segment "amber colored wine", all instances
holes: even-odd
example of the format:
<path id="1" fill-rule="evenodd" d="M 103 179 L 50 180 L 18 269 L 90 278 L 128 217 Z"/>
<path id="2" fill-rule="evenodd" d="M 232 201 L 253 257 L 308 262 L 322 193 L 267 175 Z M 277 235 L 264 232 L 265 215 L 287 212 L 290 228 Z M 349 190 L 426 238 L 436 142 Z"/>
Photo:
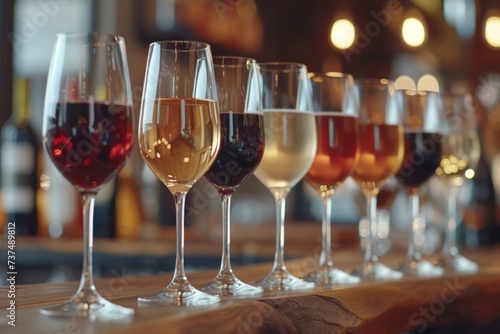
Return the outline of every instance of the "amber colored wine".
<path id="1" fill-rule="evenodd" d="M 315 114 L 317 127 L 317 151 L 314 161 L 305 178 L 306 182 L 322 195 L 327 195 L 333 193 L 334 188 L 340 186 L 345 179 L 352 173 L 359 157 L 358 121 L 357 117 L 334 112 L 322 112 Z"/>
<path id="2" fill-rule="evenodd" d="M 282 189 L 291 188 L 303 178 L 309 169 L 315 157 L 317 145 L 315 116 L 312 112 L 264 110 L 264 118 L 265 148 L 262 160 L 254 174 L 268 189 Z"/>
<path id="3" fill-rule="evenodd" d="M 392 176 L 397 172 L 403 159 L 404 149 L 404 138 L 403 127 L 400 125 L 392 125 L 384 124 L 380 125 L 370 124 L 363 124 L 359 126 L 360 132 L 360 157 L 352 175 L 362 189 L 369 190 L 376 189 L 385 183 Z"/>
<path id="4" fill-rule="evenodd" d="M 442 154 L 440 164 L 435 173 L 441 178 L 454 185 L 461 185 L 464 181 L 464 177 L 473 177 L 473 172 L 470 176 L 465 173 L 469 170 L 474 171 L 479 161 L 480 153 L 480 145 L 477 133 L 474 131 L 463 131 L 465 132 L 452 133 L 443 137 L 442 148 Z"/>
<path id="5" fill-rule="evenodd" d="M 216 102 L 212 100 L 185 98 L 166 98 L 156 99 L 152 105 L 152 110 L 144 112 L 143 117 L 151 117 L 150 122 L 143 120 L 139 136 L 140 151 L 146 163 L 153 172 L 169 189 L 172 193 L 179 192 L 187 192 L 194 183 L 206 173 L 216 158 L 220 143 L 220 122 Z"/>

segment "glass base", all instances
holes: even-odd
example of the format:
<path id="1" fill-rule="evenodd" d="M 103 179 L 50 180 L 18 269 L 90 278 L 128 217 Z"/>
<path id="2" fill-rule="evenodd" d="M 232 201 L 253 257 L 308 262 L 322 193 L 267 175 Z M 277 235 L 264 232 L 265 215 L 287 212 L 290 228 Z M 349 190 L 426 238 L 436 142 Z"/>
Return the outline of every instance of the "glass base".
<path id="1" fill-rule="evenodd" d="M 127 308 L 110 302 L 100 296 L 97 296 L 89 301 L 85 302 L 70 300 L 60 305 L 50 306 L 40 309 L 42 315 L 58 317 L 71 317 L 84 318 L 89 320 L 110 321 L 115 321 L 124 320 L 128 318 L 132 319 L 136 311 L 132 308 Z"/>
<path id="2" fill-rule="evenodd" d="M 439 260 L 439 265 L 443 268 L 445 272 L 453 273 L 457 273 L 470 274 L 475 273 L 480 269 L 478 264 L 459 254 L 455 255 L 442 256 Z"/>
<path id="3" fill-rule="evenodd" d="M 353 271 L 353 275 L 359 277 L 363 280 L 367 281 L 372 280 L 382 281 L 391 280 L 397 280 L 402 279 L 404 275 L 402 271 L 395 270 L 381 263 L 374 263 L 370 262 L 368 263 L 364 263 L 361 268 L 358 268 Z"/>
<path id="4" fill-rule="evenodd" d="M 168 286 L 163 290 L 155 295 L 144 297 L 139 297 L 138 300 L 139 304 L 144 305 L 156 304 L 182 306 L 206 306 L 216 304 L 220 302 L 220 298 L 200 291 L 190 285 L 186 285 L 181 287 L 176 287 Z"/>
<path id="5" fill-rule="evenodd" d="M 298 292 L 301 291 L 309 291 L 314 289 L 316 285 L 312 282 L 309 282 L 299 278 L 291 274 L 286 270 L 275 270 L 270 273 L 264 278 L 260 280 L 255 283 L 256 285 L 261 287 L 267 291 L 281 291 L 279 292 L 287 291 L 285 292 L 294 291 Z"/>
<path id="6" fill-rule="evenodd" d="M 217 277 L 210 283 L 198 289 L 201 291 L 212 295 L 216 295 L 221 297 L 240 298 L 253 297 L 257 297 L 263 295 L 264 289 L 260 287 L 247 284 L 243 282 L 234 276 L 227 276 L 223 278 Z"/>
<path id="7" fill-rule="evenodd" d="M 401 265 L 400 269 L 406 276 L 411 277 L 436 277 L 441 276 L 445 273 L 443 268 L 432 263 L 426 260 L 420 260 L 418 261 L 414 261 Z"/>
<path id="8" fill-rule="evenodd" d="M 303 279 L 309 282 L 313 282 L 317 285 L 352 285 L 361 282 L 361 278 L 347 273 L 343 271 L 336 268 L 331 268 L 329 267 L 324 270 L 320 269 L 317 271 L 309 274 Z"/>

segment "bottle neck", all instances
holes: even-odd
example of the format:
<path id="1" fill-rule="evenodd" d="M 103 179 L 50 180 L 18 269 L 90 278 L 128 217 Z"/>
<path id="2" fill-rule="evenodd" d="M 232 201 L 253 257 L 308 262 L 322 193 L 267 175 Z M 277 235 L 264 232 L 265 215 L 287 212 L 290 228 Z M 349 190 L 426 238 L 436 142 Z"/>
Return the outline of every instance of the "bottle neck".
<path id="1" fill-rule="evenodd" d="M 14 80 L 13 99 L 13 110 L 12 117 L 15 123 L 19 124 L 29 122 L 30 116 L 29 93 L 29 80 L 26 78 L 17 78 Z"/>

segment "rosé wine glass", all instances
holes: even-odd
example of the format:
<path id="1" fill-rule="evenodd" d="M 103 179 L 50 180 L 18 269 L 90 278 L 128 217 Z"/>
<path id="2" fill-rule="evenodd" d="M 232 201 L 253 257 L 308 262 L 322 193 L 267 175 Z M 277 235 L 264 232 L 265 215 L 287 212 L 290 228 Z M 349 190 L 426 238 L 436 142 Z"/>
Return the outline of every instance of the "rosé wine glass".
<path id="1" fill-rule="evenodd" d="M 374 232 L 374 226 L 377 220 L 377 198 L 381 187 L 385 184 L 397 173 L 403 160 L 404 146 L 403 115 L 400 106 L 397 102 L 395 87 L 392 81 L 385 79 L 368 78 L 355 80 L 355 94 L 359 104 L 360 156 L 352 175 L 358 184 L 366 199 L 366 211 L 368 223 L 368 235 L 364 258 L 359 275 L 364 280 L 386 280 L 399 279 L 403 277 L 403 273 L 393 269 L 380 262 L 374 248 L 375 237 Z"/>
<path id="2" fill-rule="evenodd" d="M 314 109 L 317 128 L 317 152 L 313 163 L 305 177 L 305 181 L 312 187 L 319 196 L 323 204 L 322 223 L 322 247 L 317 270 L 307 275 L 306 280 L 314 282 L 318 285 L 356 284 L 361 279 L 335 267 L 332 258 L 331 231 L 332 209 L 332 199 L 337 188 L 341 186 L 345 179 L 351 175 L 359 159 L 359 142 L 358 107 L 354 96 L 353 85 L 353 77 L 349 74 L 333 72 L 325 73 L 309 73 L 312 87 Z"/>

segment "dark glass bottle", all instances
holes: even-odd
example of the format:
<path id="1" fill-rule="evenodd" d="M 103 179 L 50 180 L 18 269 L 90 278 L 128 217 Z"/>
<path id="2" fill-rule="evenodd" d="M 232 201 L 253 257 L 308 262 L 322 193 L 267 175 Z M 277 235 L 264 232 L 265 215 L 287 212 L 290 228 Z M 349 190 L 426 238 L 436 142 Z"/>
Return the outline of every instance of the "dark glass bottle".
<path id="1" fill-rule="evenodd" d="M 475 175 L 472 181 L 472 194 L 470 203 L 465 206 L 463 214 L 463 223 L 462 232 L 463 243 L 466 248 L 475 249 L 479 247 L 490 246 L 494 244 L 498 241 L 498 228 L 495 213 L 495 192 L 492 180 L 491 167 L 484 158 L 484 154 L 482 154 L 475 171 Z"/>
<path id="2" fill-rule="evenodd" d="M 14 80 L 13 99 L 13 111 L 11 116 L 3 126 L 1 134 L 1 148 L 0 146 L 2 202 L 7 221 L 15 224 L 17 235 L 36 235 L 38 231 L 38 219 L 36 195 L 38 184 L 37 159 L 39 146 L 36 133 L 30 123 L 29 88 L 29 81 L 24 78 L 18 78 Z"/>
<path id="3" fill-rule="evenodd" d="M 94 211 L 94 225 L 93 232 L 94 238 L 105 238 L 112 239 L 116 238 L 116 206 L 117 186 L 117 182 L 116 178 L 114 178 L 101 189 L 97 196 Z"/>

